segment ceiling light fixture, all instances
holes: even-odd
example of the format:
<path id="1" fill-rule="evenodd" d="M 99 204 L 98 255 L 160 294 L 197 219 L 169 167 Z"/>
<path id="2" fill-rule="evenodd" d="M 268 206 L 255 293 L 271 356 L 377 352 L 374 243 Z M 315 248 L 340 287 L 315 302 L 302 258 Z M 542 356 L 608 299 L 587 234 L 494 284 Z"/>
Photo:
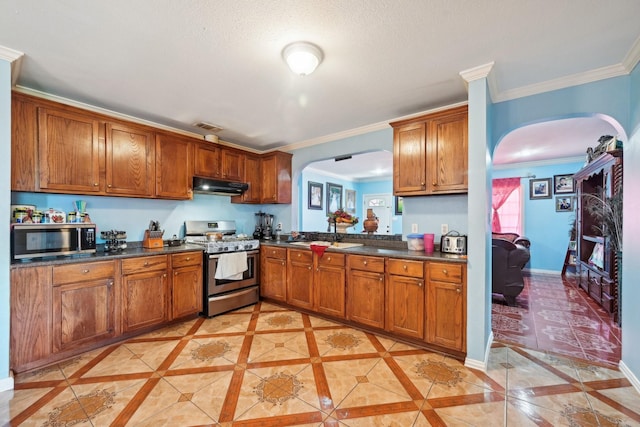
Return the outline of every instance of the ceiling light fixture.
<path id="1" fill-rule="evenodd" d="M 321 62 L 323 58 L 322 51 L 316 46 L 307 42 L 296 42 L 288 45 L 283 49 L 282 54 L 285 61 L 293 72 L 299 75 L 303 76 L 311 74 Z"/>

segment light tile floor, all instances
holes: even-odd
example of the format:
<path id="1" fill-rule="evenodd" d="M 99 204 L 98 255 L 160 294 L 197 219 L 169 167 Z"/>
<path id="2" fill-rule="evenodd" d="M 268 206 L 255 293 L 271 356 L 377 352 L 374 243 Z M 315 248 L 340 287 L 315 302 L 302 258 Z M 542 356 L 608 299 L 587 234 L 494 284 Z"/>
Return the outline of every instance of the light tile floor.
<path id="1" fill-rule="evenodd" d="M 210 319 L 198 318 L 118 344 L 96 350 L 44 369 L 17 375 L 14 391 L 0 393 L 0 423 L 29 426 L 186 426 L 205 425 L 238 426 L 542 426 L 617 426 L 640 425 L 640 396 L 617 368 L 498 343 L 492 346 L 487 373 L 467 368 L 457 360 L 311 316 L 265 303 L 255 305 Z"/>

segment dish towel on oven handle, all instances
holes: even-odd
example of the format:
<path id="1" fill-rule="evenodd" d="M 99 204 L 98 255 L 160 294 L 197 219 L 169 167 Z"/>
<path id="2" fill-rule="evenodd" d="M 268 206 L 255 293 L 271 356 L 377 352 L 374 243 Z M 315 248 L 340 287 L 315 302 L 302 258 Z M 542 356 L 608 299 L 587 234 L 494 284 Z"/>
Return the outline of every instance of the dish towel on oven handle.
<path id="1" fill-rule="evenodd" d="M 218 260 L 215 275 L 215 279 L 240 280 L 243 278 L 243 272 L 248 270 L 247 254 L 244 250 L 239 252 L 227 253 L 221 254 Z"/>

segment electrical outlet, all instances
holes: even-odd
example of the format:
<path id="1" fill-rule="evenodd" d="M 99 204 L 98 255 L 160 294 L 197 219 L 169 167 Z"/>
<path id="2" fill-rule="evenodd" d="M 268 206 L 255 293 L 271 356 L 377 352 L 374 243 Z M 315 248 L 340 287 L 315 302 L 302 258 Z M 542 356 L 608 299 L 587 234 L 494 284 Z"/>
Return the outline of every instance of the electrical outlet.
<path id="1" fill-rule="evenodd" d="M 418 224 L 412 224 L 411 227 L 411 232 L 413 233 L 417 233 L 418 231 Z"/>
<path id="2" fill-rule="evenodd" d="M 448 224 L 441 224 L 441 233 L 442 235 L 446 235 L 448 233 L 449 229 Z"/>
<path id="3" fill-rule="evenodd" d="M 282 231 L 283 227 L 282 229 L 282 224 L 280 221 L 277 225 L 277 230 L 278 230 Z"/>

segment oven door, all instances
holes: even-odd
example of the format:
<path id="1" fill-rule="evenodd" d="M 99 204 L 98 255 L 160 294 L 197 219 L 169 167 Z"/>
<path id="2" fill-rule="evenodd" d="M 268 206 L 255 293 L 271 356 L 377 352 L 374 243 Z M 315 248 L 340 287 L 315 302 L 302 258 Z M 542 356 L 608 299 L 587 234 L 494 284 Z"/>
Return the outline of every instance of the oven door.
<path id="1" fill-rule="evenodd" d="M 205 266 L 205 277 L 207 281 L 207 289 L 208 295 L 217 295 L 259 284 L 258 283 L 259 277 L 259 250 L 247 251 L 247 261 L 248 269 L 243 274 L 242 279 L 238 280 L 220 279 L 215 279 L 215 274 L 218 260 L 221 254 L 210 254 L 207 262 Z"/>

